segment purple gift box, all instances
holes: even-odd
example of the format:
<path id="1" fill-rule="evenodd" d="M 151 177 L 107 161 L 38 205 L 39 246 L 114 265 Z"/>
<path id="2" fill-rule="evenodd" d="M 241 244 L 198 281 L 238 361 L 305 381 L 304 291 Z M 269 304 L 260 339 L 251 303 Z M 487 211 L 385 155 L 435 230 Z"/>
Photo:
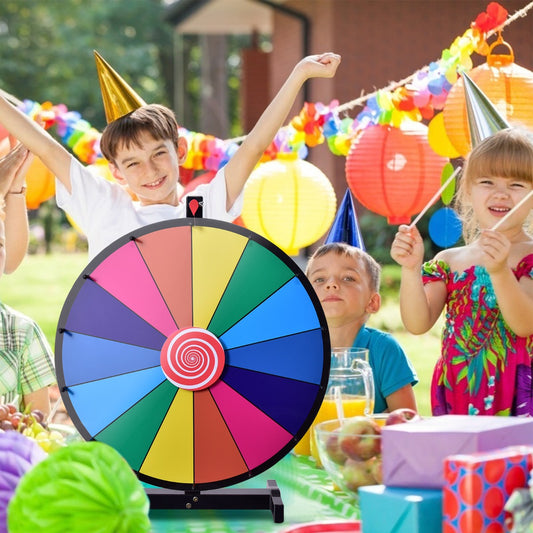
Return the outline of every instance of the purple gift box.
<path id="1" fill-rule="evenodd" d="M 443 463 L 446 457 L 450 455 L 489 451 L 513 445 L 533 445 L 533 418 L 527 418 L 457 415 L 443 415 L 406 423 L 382 427 L 383 483 L 388 486 L 403 487 L 440 488 L 444 485 Z"/>

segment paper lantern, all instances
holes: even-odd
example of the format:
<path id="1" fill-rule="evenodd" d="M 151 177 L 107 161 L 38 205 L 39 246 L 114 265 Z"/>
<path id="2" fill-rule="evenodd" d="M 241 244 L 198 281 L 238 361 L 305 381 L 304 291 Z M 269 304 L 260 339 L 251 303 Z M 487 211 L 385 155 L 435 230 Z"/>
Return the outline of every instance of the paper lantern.
<path id="1" fill-rule="evenodd" d="M 8 506 L 7 518 L 8 532 L 13 533 L 25 533 L 35 531 L 45 531 L 49 533 L 126 533 L 131 532 L 146 533 L 150 532 L 149 509 L 149 500 L 141 484 L 122 456 L 116 450 L 101 442 L 75 442 L 56 451 L 23 475 Z"/>
<path id="2" fill-rule="evenodd" d="M 242 218 L 246 227 L 270 240 L 289 255 L 298 255 L 299 249 L 317 241 L 329 228 L 335 215 L 336 205 L 336 196 L 330 181 L 320 169 L 308 162 L 297 158 L 296 154 L 280 154 L 277 159 L 262 164 L 253 171 L 245 185 Z"/>
<path id="3" fill-rule="evenodd" d="M 428 143 L 428 130 L 425 125 L 412 121 L 403 121 L 399 128 L 388 125 L 371 125 L 364 129 L 354 140 L 346 160 L 346 179 L 353 194 L 366 208 L 387 218 L 389 224 L 409 223 L 412 215 L 419 213 L 440 187 L 442 170 L 448 159 L 435 153 Z"/>
<path id="4" fill-rule="evenodd" d="M 41 204 L 55 195 L 55 175 L 43 164 L 39 158 L 35 157 L 34 158 L 26 174 L 26 183 L 27 187 L 26 196 L 26 204 L 28 209 L 37 209 Z"/>
<path id="5" fill-rule="evenodd" d="M 486 63 L 471 70 L 468 75 L 490 101 L 503 119 L 511 124 L 519 124 L 533 130 L 533 114 L 531 110 L 531 102 L 533 98 L 533 72 L 514 63 L 514 55 L 510 46 L 499 38 L 490 47 Z M 461 155 L 465 156 L 470 152 L 471 147 L 465 96 L 464 81 L 462 77 L 453 86 L 448 95 L 443 111 L 445 129 L 452 144 Z M 509 48 L 509 54 L 492 54 L 495 45 L 503 45 Z"/>

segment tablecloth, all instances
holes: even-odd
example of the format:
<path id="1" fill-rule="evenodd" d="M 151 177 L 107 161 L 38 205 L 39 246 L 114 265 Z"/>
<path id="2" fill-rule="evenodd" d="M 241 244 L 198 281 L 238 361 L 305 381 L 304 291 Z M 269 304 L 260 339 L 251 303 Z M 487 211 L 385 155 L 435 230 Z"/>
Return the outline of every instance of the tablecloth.
<path id="1" fill-rule="evenodd" d="M 251 479 L 228 488 L 266 488 L 266 481 L 273 478 L 279 487 L 284 506 L 284 523 L 275 523 L 270 510 L 201 510 L 195 509 L 151 510 L 150 517 L 154 533 L 273 533 L 282 532 L 291 525 L 316 521 L 347 520 L 359 519 L 359 510 L 356 496 L 348 494 L 334 488 L 330 479 L 324 470 L 316 468 L 313 460 L 303 456 L 296 456 L 291 453 L 265 472 Z"/>

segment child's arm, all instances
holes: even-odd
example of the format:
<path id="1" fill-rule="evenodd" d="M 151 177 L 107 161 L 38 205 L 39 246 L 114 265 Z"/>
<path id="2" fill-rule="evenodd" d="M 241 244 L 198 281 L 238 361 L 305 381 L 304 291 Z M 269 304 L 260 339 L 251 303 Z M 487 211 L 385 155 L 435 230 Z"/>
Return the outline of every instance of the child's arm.
<path id="1" fill-rule="evenodd" d="M 417 411 L 417 407 L 416 400 L 414 392 L 412 385 L 408 384 L 386 397 L 387 407 L 387 411 L 390 412 L 400 408 L 408 408 Z"/>
<path id="2" fill-rule="evenodd" d="M 421 274 L 424 252 L 424 247 L 422 239 L 416 227 L 411 228 L 405 224 L 399 227 L 391 248 L 391 256 L 401 267 L 400 306 L 402 321 L 407 330 L 414 334 L 421 334 L 426 332 L 434 325 L 441 313 L 446 299 L 446 288 L 444 283 L 438 282 L 431 283 L 424 286 Z"/>
<path id="3" fill-rule="evenodd" d="M 70 193 L 71 192 L 70 171 L 70 164 L 72 157 L 69 152 L 50 135 L 37 123 L 16 108 L 0 95 L 0 123 L 16 138 L 23 144 L 34 154 L 38 156 L 45 165 L 64 185 Z"/>
<path id="4" fill-rule="evenodd" d="M 509 239 L 500 232 L 492 230 L 484 230 L 479 241 L 484 255 L 484 265 L 490 276 L 500 310 L 505 321 L 515 334 L 522 337 L 533 335 L 533 322 L 531 318 L 533 314 L 533 280 L 525 276 L 518 281 L 508 263 L 508 259 L 511 246 Z"/>
<path id="5" fill-rule="evenodd" d="M 307 79 L 315 77 L 330 78 L 334 76 L 341 59 L 339 55 L 331 53 L 309 56 L 300 61 L 295 67 L 275 97 L 263 113 L 254 127 L 246 137 L 237 151 L 228 162 L 225 170 L 227 194 L 227 210 L 231 207 L 241 192 L 247 179 L 264 152 L 270 144 L 286 118 L 302 85 Z"/>
<path id="6" fill-rule="evenodd" d="M 29 235 L 25 191 L 25 174 L 32 159 L 31 155 L 23 145 L 19 144 L 0 160 L 0 193 L 5 201 L 5 225 L 6 259 L 4 273 L 11 273 L 19 266 L 26 253 L 29 240 Z M 17 143 L 11 138 L 11 147 Z"/>

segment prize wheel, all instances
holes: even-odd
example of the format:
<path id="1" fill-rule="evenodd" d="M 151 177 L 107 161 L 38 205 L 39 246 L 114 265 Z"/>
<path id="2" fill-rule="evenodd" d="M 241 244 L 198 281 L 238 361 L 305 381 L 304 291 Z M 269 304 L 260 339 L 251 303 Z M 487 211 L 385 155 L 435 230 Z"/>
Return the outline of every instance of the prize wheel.
<path id="1" fill-rule="evenodd" d="M 156 486 L 187 491 L 217 488 L 237 483 L 263 472 L 289 452 L 309 428 L 322 402 L 329 376 L 330 346 L 326 320 L 314 290 L 299 267 L 271 242 L 240 226 L 212 220 L 187 218 L 152 224 L 123 236 L 100 253 L 81 273 L 68 295 L 60 317 L 56 339 L 56 371 L 62 399 L 82 438 L 108 443 L 124 457 L 140 479 Z"/>

